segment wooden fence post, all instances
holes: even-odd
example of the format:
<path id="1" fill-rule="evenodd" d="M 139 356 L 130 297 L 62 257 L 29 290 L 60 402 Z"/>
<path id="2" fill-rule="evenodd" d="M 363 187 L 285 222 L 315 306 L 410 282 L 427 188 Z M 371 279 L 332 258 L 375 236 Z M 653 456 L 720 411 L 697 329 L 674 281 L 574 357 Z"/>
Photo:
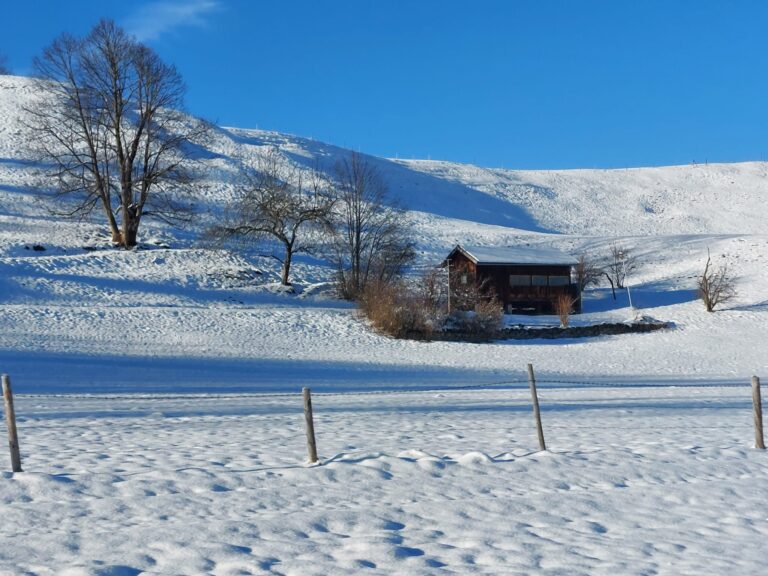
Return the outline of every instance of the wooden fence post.
<path id="1" fill-rule="evenodd" d="M 312 403 L 311 402 L 311 392 L 310 388 L 304 387 L 302 391 L 306 431 L 307 445 L 309 461 L 312 465 L 318 461 L 316 442 L 314 429 Z"/>
<path id="2" fill-rule="evenodd" d="M 536 421 L 537 431 L 540 450 L 545 451 L 546 449 L 542 425 L 539 405 L 533 367 L 530 363 L 527 365 L 528 377 L 532 398 L 534 414 Z"/>
<path id="3" fill-rule="evenodd" d="M 5 418 L 8 431 L 8 437 L 10 450 L 12 469 L 13 472 L 22 472 L 17 430 L 15 416 L 12 391 L 10 379 L 8 375 L 3 374 L 1 377 L 5 411 Z"/>
<path id="4" fill-rule="evenodd" d="M 752 383 L 753 404 L 754 414 L 755 438 L 755 447 L 758 449 L 765 449 L 763 430 L 762 411 L 760 380 L 757 376 L 752 376 Z"/>

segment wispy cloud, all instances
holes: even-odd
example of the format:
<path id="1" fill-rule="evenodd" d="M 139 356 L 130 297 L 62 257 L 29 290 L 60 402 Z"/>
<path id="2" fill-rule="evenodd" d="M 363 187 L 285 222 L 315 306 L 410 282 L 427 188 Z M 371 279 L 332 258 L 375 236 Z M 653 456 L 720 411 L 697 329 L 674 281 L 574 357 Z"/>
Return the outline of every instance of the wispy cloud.
<path id="1" fill-rule="evenodd" d="M 147 4 L 125 20 L 124 25 L 127 31 L 134 35 L 141 41 L 149 41 L 156 40 L 166 33 L 179 28 L 192 26 L 197 27 L 205 26 L 208 22 L 208 16 L 222 7 L 219 0 L 162 0 Z"/>

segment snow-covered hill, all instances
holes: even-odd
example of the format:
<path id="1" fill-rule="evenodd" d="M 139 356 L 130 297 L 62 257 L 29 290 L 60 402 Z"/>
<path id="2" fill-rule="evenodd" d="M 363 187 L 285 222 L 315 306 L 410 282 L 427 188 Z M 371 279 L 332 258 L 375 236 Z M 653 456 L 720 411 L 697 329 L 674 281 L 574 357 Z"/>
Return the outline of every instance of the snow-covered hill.
<path id="1" fill-rule="evenodd" d="M 217 127 L 196 156 L 205 169 L 197 192 L 202 218 L 189 230 L 143 222 L 141 250 L 111 250 L 103 222 L 68 222 L 52 216 L 39 198 L 39 168 L 29 152 L 22 105 L 41 95 L 26 78 L 0 76 L 0 371 L 13 376 L 25 473 L 1 475 L 0 573 L 18 574 L 438 574 L 535 574 L 719 573 L 737 566 L 739 574 L 762 574 L 766 510 L 765 459 L 752 450 L 748 377 L 768 374 L 768 241 L 767 163 L 700 165 L 620 170 L 512 171 L 433 161 L 369 158 L 410 211 L 422 265 L 437 262 L 457 243 L 495 245 L 542 244 L 601 258 L 614 241 L 635 252 L 639 265 L 627 282 L 640 312 L 675 324 L 674 330 L 581 340 L 538 340 L 475 344 L 394 340 L 371 332 L 351 307 L 324 290 L 334 273 L 322 259 L 299 258 L 292 273 L 305 292 L 292 296 L 275 289 L 277 265 L 264 246 L 234 252 L 205 245 L 200 235 L 232 195 L 238 162 L 248 162 L 266 146 L 278 146 L 288 162 L 329 168 L 350 151 L 314 140 L 264 131 Z M 706 314 L 694 291 L 708 251 L 737 277 L 738 298 L 716 314 Z M 301 408 L 295 396 L 258 394 L 298 392 L 303 385 L 329 394 L 316 399 L 322 467 L 305 468 Z M 584 313 L 573 322 L 622 321 L 633 315 L 625 291 L 615 301 L 604 286 L 587 292 Z M 535 454 L 524 371 L 528 361 L 536 366 L 551 453 Z M 547 316 L 508 318 L 510 323 L 557 323 Z M 484 385 L 502 389 L 466 392 L 453 388 Z"/>
<path id="2" fill-rule="evenodd" d="M 141 236 L 146 249 L 128 253 L 110 249 L 98 212 L 92 222 L 71 222 L 52 216 L 38 193 L 40 169 L 29 152 L 24 105 L 41 94 L 28 78 L 0 76 L 0 301 L 6 326 L 0 335 L 3 350 L 60 352 L 77 350 L 145 356 L 196 353 L 265 359 L 330 360 L 404 366 L 444 366 L 456 364 L 452 346 L 405 345 L 373 335 L 349 313 L 349 304 L 310 295 L 300 298 L 272 294 L 277 265 L 263 245 L 237 253 L 206 247 L 199 237 L 232 194 L 239 163 L 248 163 L 267 146 L 278 146 L 288 163 L 330 169 L 350 151 L 309 139 L 263 131 L 217 127 L 196 154 L 204 175 L 196 192 L 203 213 L 196 226 L 183 230 L 146 221 Z M 768 219 L 767 164 L 703 165 L 620 170 L 511 171 L 433 161 L 397 160 L 368 157 L 385 178 L 393 194 L 410 208 L 422 264 L 438 262 L 455 243 L 498 245 L 543 243 L 599 259 L 607 254 L 609 244 L 617 241 L 634 252 L 640 264 L 630 279 L 636 306 L 681 326 L 671 341 L 685 343 L 686 354 L 660 371 L 666 374 L 727 374 L 764 367 L 766 360 L 751 347 L 740 347 L 737 354 L 712 355 L 703 345 L 685 341 L 699 330 L 703 341 L 724 322 L 743 322 L 760 328 L 767 298 L 768 239 L 762 225 Z M 626 375 L 654 374 L 660 367 L 646 364 L 663 335 L 637 339 L 631 351 L 610 340 L 564 347 L 551 370 Z M 703 314 L 695 297 L 695 279 L 705 260 L 708 249 L 738 277 L 740 297 L 731 310 L 714 316 Z M 628 317 L 626 295 L 613 302 L 605 288 L 590 292 L 581 322 Z M 202 310 L 219 308 L 258 307 L 237 330 L 217 337 L 216 318 L 201 319 Z M 304 258 L 295 263 L 294 281 L 307 287 L 331 280 L 333 273 L 321 259 Z M 495 347 L 483 348 L 484 369 L 505 370 L 505 345 L 497 362 Z M 168 315 L 167 308 L 194 307 L 195 313 Z M 335 333 L 349 335 L 346 343 L 326 338 Z M 137 309 L 140 317 L 155 318 L 137 330 Z M 576 357 L 595 357 L 581 369 Z M 94 308 L 109 321 L 93 322 Z M 649 344 L 637 360 L 636 344 Z M 534 346 L 527 353 L 535 359 L 542 349 Z"/>
<path id="3" fill-rule="evenodd" d="M 384 176 L 393 194 L 399 197 L 408 208 L 416 212 L 428 238 L 444 238 L 441 228 L 455 228 L 455 234 L 444 242 L 486 239 L 492 243 L 500 231 L 487 226 L 501 226 L 519 231 L 602 236 L 697 234 L 762 234 L 768 211 L 768 163 L 714 164 L 611 170 L 528 171 L 493 169 L 439 161 L 370 159 Z M 216 128 L 202 155 L 211 173 L 198 192 L 203 200 L 216 203 L 225 200 L 231 192 L 231 180 L 239 161 L 248 161 L 265 146 L 278 146 L 288 160 L 311 167 L 318 163 L 330 170 L 336 161 L 351 152 L 338 147 L 304 138 L 256 130 Z M 28 188 L 33 185 L 34 166 L 27 150 L 29 134 L 24 128 L 23 104 L 40 95 L 28 78 L 5 76 L 0 79 L 0 180 L 3 185 L 4 216 L 41 213 L 29 206 Z"/>
<path id="4" fill-rule="evenodd" d="M 0 76 L 0 298 L 5 326 L 0 336 L 3 350 L 54 353 L 79 350 L 93 354 L 182 355 L 188 352 L 278 360 L 370 362 L 374 366 L 446 366 L 456 362 L 451 346 L 406 345 L 373 335 L 349 313 L 348 304 L 312 296 L 297 298 L 271 294 L 278 264 L 268 257 L 269 247 L 257 247 L 239 253 L 207 248 L 199 236 L 232 194 L 239 163 L 251 161 L 266 146 L 278 146 L 288 163 L 329 169 L 350 151 L 309 139 L 256 130 L 216 127 L 196 158 L 206 166 L 196 194 L 204 211 L 197 226 L 183 230 L 146 221 L 141 237 L 147 249 L 126 253 L 111 249 L 98 213 L 92 222 L 71 222 L 52 216 L 38 195 L 40 168 L 30 155 L 23 106 L 41 95 L 28 78 Z M 768 216 L 766 164 L 702 165 L 622 170 L 510 171 L 433 161 L 397 160 L 367 157 L 382 173 L 393 193 L 412 211 L 413 235 L 419 246 L 422 264 L 438 262 L 455 243 L 499 245 L 542 243 L 599 258 L 607 254 L 609 244 L 616 241 L 635 252 L 640 265 L 630 280 L 636 305 L 682 327 L 671 339 L 685 345 L 686 353 L 661 371 L 666 374 L 729 374 L 765 366 L 766 360 L 751 347 L 720 357 L 685 339 L 698 332 L 703 341 L 724 322 L 756 316 L 751 326 L 761 326 L 767 299 L 768 238 L 761 229 Z M 551 370 L 624 375 L 648 375 L 660 370 L 646 364 L 662 335 L 637 340 L 650 346 L 640 357 L 612 340 L 563 347 Z M 702 313 L 695 299 L 695 278 L 704 264 L 707 248 L 739 278 L 740 298 L 732 311 L 713 316 Z M 626 295 L 614 302 L 603 288 L 590 293 L 581 322 L 627 318 Z M 294 268 L 294 281 L 309 287 L 332 279 L 332 272 L 321 259 L 299 259 Z M 203 309 L 234 307 L 239 318 L 243 308 L 259 307 L 246 323 L 230 319 L 231 338 L 216 327 L 216 318 L 226 317 L 225 311 L 203 321 Z M 483 348 L 483 369 L 504 370 L 508 363 L 491 347 Z M 194 307 L 195 312 L 168 315 L 168 307 Z M 346 344 L 326 337 L 335 333 L 349 335 Z M 596 357 L 581 369 L 576 357 Z M 528 357 L 538 358 L 541 347 L 532 347 Z M 93 322 L 94 306 L 105 322 Z"/>

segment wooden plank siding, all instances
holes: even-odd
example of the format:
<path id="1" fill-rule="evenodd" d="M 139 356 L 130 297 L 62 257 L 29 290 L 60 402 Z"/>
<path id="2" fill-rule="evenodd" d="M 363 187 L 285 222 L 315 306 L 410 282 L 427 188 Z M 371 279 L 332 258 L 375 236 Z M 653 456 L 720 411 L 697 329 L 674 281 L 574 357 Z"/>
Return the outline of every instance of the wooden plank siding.
<path id="1" fill-rule="evenodd" d="M 461 274 L 465 269 L 468 275 L 468 280 L 479 284 L 486 283 L 486 287 L 490 289 L 503 306 L 506 313 L 554 314 L 554 300 L 561 294 L 568 294 L 575 300 L 574 313 L 581 313 L 581 300 L 577 285 L 571 283 L 571 266 L 567 265 L 501 264 L 493 264 L 475 263 L 462 252 L 456 251 L 446 261 L 450 267 L 450 274 Z M 550 277 L 567 278 L 567 283 L 560 285 L 514 285 L 510 285 L 510 278 L 512 276 L 546 276 L 548 284 Z M 454 275 L 454 281 L 459 281 Z"/>

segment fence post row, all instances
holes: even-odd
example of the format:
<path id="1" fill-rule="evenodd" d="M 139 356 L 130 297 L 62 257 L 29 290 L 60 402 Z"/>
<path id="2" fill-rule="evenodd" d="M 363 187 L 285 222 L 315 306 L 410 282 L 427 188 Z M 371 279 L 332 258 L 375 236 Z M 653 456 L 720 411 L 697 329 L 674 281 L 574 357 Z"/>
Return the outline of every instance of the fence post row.
<path id="1" fill-rule="evenodd" d="M 16 423 L 11 382 L 8 375 L 3 374 L 1 377 L 6 421 L 12 468 L 13 473 L 22 472 L 21 461 Z M 318 462 L 317 448 L 314 428 L 313 413 L 310 388 L 304 387 L 302 391 L 307 443 L 308 457 L 311 464 Z M 765 449 L 763 427 L 761 389 L 759 376 L 753 376 L 751 380 L 754 415 L 755 437 L 755 448 L 760 449 Z M 527 369 L 540 450 L 546 450 L 535 378 L 533 367 L 529 362 Z"/>
<path id="2" fill-rule="evenodd" d="M 304 410 L 306 432 L 308 456 L 310 463 L 315 464 L 318 460 L 316 442 L 314 429 L 312 403 L 311 402 L 311 392 L 310 388 L 304 387 L 302 391 Z"/>
<path id="3" fill-rule="evenodd" d="M 542 425 L 535 378 L 532 364 L 528 363 L 527 367 L 529 384 L 531 390 L 534 413 L 537 428 L 537 432 L 540 450 L 545 452 L 546 448 Z"/>
<path id="4" fill-rule="evenodd" d="M 755 440 L 755 447 L 758 449 L 765 449 L 763 430 L 762 409 L 760 381 L 759 377 L 753 375 L 752 380 L 753 406 L 754 412 Z"/>
<path id="5" fill-rule="evenodd" d="M 3 374 L 0 379 L 2 380 L 2 389 L 4 401 L 5 417 L 7 427 L 12 469 L 13 473 L 22 472 L 19 446 L 11 384 L 10 379 L 8 375 Z"/>

